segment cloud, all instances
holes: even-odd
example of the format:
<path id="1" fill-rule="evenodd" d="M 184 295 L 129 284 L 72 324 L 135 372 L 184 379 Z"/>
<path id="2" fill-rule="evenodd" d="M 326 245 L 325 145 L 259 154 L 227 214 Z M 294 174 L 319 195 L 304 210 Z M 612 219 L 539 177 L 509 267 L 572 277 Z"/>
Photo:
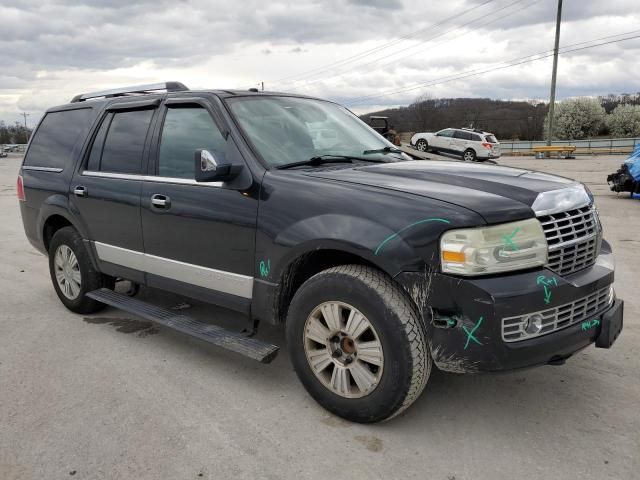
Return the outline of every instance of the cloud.
<path id="1" fill-rule="evenodd" d="M 265 88 L 313 94 L 349 103 L 364 96 L 400 92 L 370 100 L 374 104 L 402 104 L 427 91 L 436 96 L 484 96 L 500 98 L 547 98 L 550 64 L 548 59 L 455 81 L 450 78 L 462 72 L 486 69 L 508 60 L 552 49 L 556 2 L 549 0 L 495 0 L 486 4 L 481 0 L 451 0 L 432 9 L 422 0 L 301 0 L 297 2 L 250 0 L 227 2 L 216 0 L 3 0 L 0 10 L 0 66 L 0 119 L 14 121 L 22 109 L 32 112 L 32 121 L 48 106 L 67 101 L 77 93 L 124 85 L 176 79 L 194 87 L 247 88 L 264 80 Z M 630 68 L 640 55 L 640 41 L 636 40 L 561 56 L 558 95 L 567 96 L 637 90 L 638 83 Z M 640 19 L 636 0 L 609 0 L 605 10 L 599 1 L 565 2 L 561 42 L 567 45 L 636 29 Z M 430 84 L 420 89 L 402 91 L 420 84 Z M 359 108 L 374 108 L 360 103 Z"/>

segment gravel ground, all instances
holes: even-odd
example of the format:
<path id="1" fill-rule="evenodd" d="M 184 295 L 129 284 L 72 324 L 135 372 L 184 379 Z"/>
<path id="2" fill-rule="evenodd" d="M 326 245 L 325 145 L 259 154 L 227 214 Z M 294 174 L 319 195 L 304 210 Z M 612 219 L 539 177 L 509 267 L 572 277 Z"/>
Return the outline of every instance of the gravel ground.
<path id="1" fill-rule="evenodd" d="M 622 157 L 599 157 L 570 160 L 501 159 L 498 163 L 552 172 L 585 181 L 595 194 L 607 236 L 618 256 L 617 293 L 626 300 L 625 331 L 611 350 L 587 348 L 561 367 L 546 367 L 504 375 L 458 376 L 435 372 L 421 398 L 403 415 L 387 423 L 369 426 L 350 424 L 325 412 L 306 394 L 292 370 L 284 348 L 272 365 L 261 365 L 139 321 L 111 308 L 89 319 L 68 312 L 57 299 L 49 280 L 46 258 L 33 250 L 24 237 L 15 192 L 15 181 L 20 159 L 14 155 L 0 161 L 0 358 L 0 479 L 189 479 L 374 478 L 457 479 L 640 479 L 640 336 L 638 278 L 640 267 L 640 202 L 610 193 L 604 180 L 621 163 Z M 226 326 L 242 320 L 219 308 L 194 303 L 189 311 Z M 262 327 L 259 337 L 283 345 L 283 331 Z M 141 293 L 166 305 L 176 305 L 184 299 L 148 291 Z"/>

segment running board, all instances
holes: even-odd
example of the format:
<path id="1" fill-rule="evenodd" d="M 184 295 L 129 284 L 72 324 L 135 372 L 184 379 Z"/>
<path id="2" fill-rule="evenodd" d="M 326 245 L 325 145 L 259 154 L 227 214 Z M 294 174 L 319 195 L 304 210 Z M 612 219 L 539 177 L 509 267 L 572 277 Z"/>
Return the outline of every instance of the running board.
<path id="1" fill-rule="evenodd" d="M 90 298 L 143 318 L 147 320 L 172 329 L 226 349 L 266 364 L 271 362 L 277 355 L 279 347 L 245 335 L 227 330 L 221 327 L 201 322 L 184 314 L 177 314 L 173 311 L 120 294 L 106 288 L 102 288 L 85 294 Z"/>

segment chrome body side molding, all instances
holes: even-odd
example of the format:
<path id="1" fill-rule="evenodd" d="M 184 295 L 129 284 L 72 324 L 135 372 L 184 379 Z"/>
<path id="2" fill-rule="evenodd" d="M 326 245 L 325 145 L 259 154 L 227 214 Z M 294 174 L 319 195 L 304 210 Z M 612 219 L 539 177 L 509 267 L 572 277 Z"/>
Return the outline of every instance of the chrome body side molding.
<path id="1" fill-rule="evenodd" d="M 244 298 L 251 299 L 253 292 L 253 277 L 210 268 L 152 255 L 95 241 L 94 243 L 99 259 L 103 261 L 186 283 Z"/>

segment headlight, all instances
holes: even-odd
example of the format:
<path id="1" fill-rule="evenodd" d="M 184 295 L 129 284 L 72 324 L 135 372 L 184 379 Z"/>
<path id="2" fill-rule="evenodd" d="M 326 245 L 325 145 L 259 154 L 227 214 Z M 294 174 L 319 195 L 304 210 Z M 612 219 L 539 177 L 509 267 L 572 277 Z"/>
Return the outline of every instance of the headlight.
<path id="1" fill-rule="evenodd" d="M 482 275 L 537 267 L 547 263 L 547 242 L 540 222 L 536 218 L 494 226 L 475 228 L 451 230 L 444 233 L 440 241 L 442 272 L 464 275 Z"/>

